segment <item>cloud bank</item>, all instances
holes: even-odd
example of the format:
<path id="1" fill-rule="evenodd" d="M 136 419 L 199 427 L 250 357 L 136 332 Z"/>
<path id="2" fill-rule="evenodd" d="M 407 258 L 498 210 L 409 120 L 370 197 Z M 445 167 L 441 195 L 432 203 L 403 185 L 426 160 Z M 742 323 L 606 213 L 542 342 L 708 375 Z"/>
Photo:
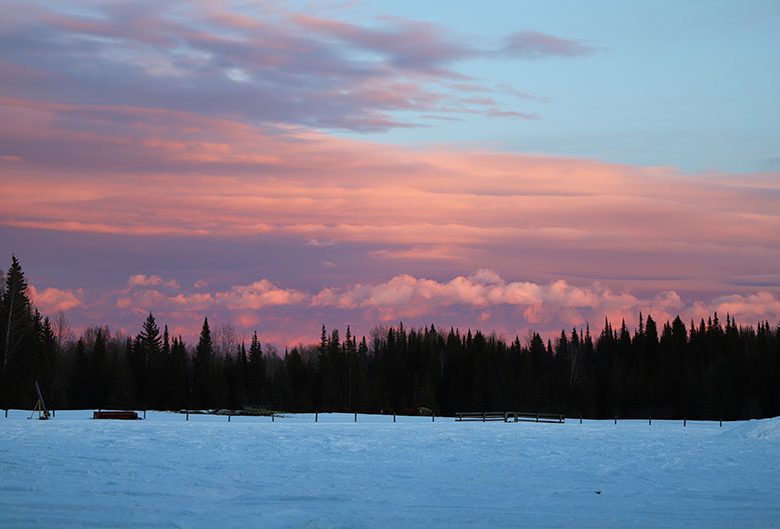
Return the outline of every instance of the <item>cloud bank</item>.
<path id="1" fill-rule="evenodd" d="M 188 338 L 195 339 L 196 324 L 203 316 L 222 315 L 218 320 L 236 325 L 240 334 L 247 336 L 259 326 L 266 330 L 266 335 L 285 343 L 290 343 L 285 327 L 301 326 L 311 334 L 299 336 L 302 341 L 315 341 L 320 322 L 315 319 L 322 309 L 336 313 L 358 332 L 367 333 L 374 324 L 404 322 L 411 325 L 452 324 L 441 320 L 443 314 L 457 322 L 469 322 L 468 326 L 495 330 L 506 336 L 525 336 L 530 329 L 552 335 L 565 328 L 590 326 L 599 329 L 605 317 L 616 323 L 623 319 L 636 326 L 639 313 L 650 314 L 658 321 L 669 321 L 680 314 L 685 320 L 707 318 L 714 310 L 722 315 L 729 314 L 743 325 L 766 320 L 780 325 L 780 295 L 760 290 L 748 295 L 735 294 L 706 299 L 686 299 L 673 289 L 642 295 L 600 283 L 574 285 L 562 279 L 541 283 L 526 281 L 508 281 L 493 270 L 481 269 L 467 276 L 458 276 L 442 281 L 402 274 L 378 283 L 357 283 L 307 292 L 275 284 L 267 279 L 200 292 L 182 288 L 177 280 L 155 276 L 132 276 L 125 287 L 97 299 L 85 301 L 83 292 L 70 292 L 52 288 L 39 292 L 32 288 L 33 299 L 46 311 L 77 309 L 103 311 L 119 310 L 123 320 L 141 319 L 149 310 L 180 331 L 185 328 Z M 155 280 L 139 281 L 137 277 L 151 277 Z M 281 324 L 281 329 L 266 328 Z"/>
<path id="2" fill-rule="evenodd" d="M 42 2 L 4 4 L 4 22 L 0 23 L 0 72 L 4 77 L 3 95 L 69 103 L 155 107 L 265 123 L 278 123 L 359 131 L 374 131 L 419 126 L 429 119 L 460 113 L 519 118 L 531 117 L 530 113 L 501 107 L 491 95 L 510 93 L 514 89 L 493 87 L 457 72 L 457 64 L 467 59 L 501 57 L 532 59 L 583 56 L 593 50 L 574 40 L 528 31 L 508 36 L 504 46 L 496 49 L 469 44 L 469 36 L 456 35 L 437 24 L 384 16 L 359 24 L 299 13 L 282 5 L 229 3 L 120 1 L 111 3 L 69 2 L 65 5 Z M 479 100 L 470 96 L 475 89 L 484 94 Z M 416 113 L 416 118 L 401 117 L 400 113 Z"/>
<path id="3" fill-rule="evenodd" d="M 298 128 L 281 131 L 176 111 L 129 107 L 105 107 L 0 99 L 0 117 L 7 126 L 0 129 L 0 151 L 19 159 L 0 163 L 0 226 L 99 234 L 195 237 L 281 237 L 293 245 L 331 251 L 345 244 L 362 246 L 373 260 L 419 262 L 436 260 L 471 270 L 486 265 L 505 273 L 520 265 L 525 273 L 547 273 L 551 277 L 587 276 L 602 279 L 659 278 L 674 286 L 695 279 L 711 283 L 771 275 L 780 259 L 780 179 L 777 174 L 684 174 L 668 168 L 626 166 L 593 160 L 448 148 L 414 149 L 339 138 Z M 333 262 L 332 254 L 318 259 Z"/>
<path id="4" fill-rule="evenodd" d="M 598 50 L 575 36 L 553 35 L 524 28 L 480 40 L 429 22 L 393 17 L 348 20 L 319 11 L 303 14 L 281 3 L 187 2 L 82 2 L 64 4 L 47 2 L 5 3 L 0 26 L 0 232 L 13 251 L 38 255 L 36 262 L 67 261 L 75 272 L 67 275 L 41 265 L 34 276 L 36 298 L 44 311 L 66 310 L 81 324 L 116 323 L 134 333 L 137 317 L 148 310 L 162 311 L 186 335 L 205 313 L 251 328 L 257 324 L 283 338 L 318 326 L 406 318 L 467 326 L 479 323 L 509 332 L 527 326 L 550 328 L 645 312 L 696 314 L 720 307 L 747 318 L 775 319 L 780 283 L 775 264 L 780 262 L 780 173 L 685 173 L 673 168 L 629 165 L 594 159 L 503 152 L 481 144 L 402 146 L 353 139 L 359 134 L 446 123 L 473 116 L 524 120 L 545 119 L 533 110 L 547 99 L 521 89 L 464 75 L 469 61 L 584 61 Z"/>

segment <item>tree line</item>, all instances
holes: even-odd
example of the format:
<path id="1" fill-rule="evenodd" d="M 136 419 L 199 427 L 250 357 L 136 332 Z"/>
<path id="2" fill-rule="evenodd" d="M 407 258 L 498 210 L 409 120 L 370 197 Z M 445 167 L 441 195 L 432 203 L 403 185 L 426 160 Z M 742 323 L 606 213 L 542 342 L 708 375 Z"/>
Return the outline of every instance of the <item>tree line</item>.
<path id="1" fill-rule="evenodd" d="M 760 321 L 756 327 L 740 325 L 728 314 L 724 326 L 717 314 L 687 325 L 678 317 L 659 326 L 652 316 L 639 316 L 639 325 L 632 334 L 623 322 L 617 328 L 606 319 L 600 333 L 592 335 L 589 327 L 562 332 L 553 341 L 535 333 L 509 341 L 477 331 L 428 327 L 408 329 L 403 326 L 374 327 L 368 339 L 323 326 L 318 344 L 297 346 L 282 353 L 260 341 L 255 332 L 247 345 L 229 325 L 213 330 L 205 318 L 197 344 L 189 345 L 179 336 L 173 336 L 149 314 L 134 337 L 111 331 L 108 327 L 91 327 L 76 338 L 61 313 L 52 319 L 39 313 L 30 300 L 25 276 L 15 256 L 0 287 L 0 407 L 32 408 L 36 399 L 32 381 L 38 381 L 51 408 L 200 409 L 239 409 L 250 406 L 291 412 L 326 411 L 417 413 L 427 409 L 446 416 L 462 411 L 524 411 L 601 418 L 643 418 L 738 419 L 780 416 L 780 326 Z"/>

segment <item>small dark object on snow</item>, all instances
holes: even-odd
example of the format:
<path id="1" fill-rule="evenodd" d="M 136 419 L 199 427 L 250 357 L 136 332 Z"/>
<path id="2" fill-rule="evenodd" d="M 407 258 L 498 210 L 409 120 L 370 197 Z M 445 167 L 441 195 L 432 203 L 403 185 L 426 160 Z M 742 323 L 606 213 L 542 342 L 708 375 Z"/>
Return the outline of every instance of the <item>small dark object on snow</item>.
<path id="1" fill-rule="evenodd" d="M 127 420 L 140 420 L 137 412 L 133 411 L 93 411 L 93 419 L 104 419 Z"/>
<path id="2" fill-rule="evenodd" d="M 37 380 L 34 383 L 38 399 L 34 409 L 29 418 L 32 418 L 36 411 L 39 413 L 39 420 L 47 420 L 50 418 L 50 414 L 46 408 L 41 390 Z M 6 418 L 7 416 L 7 409 L 6 411 Z"/>
<path id="3" fill-rule="evenodd" d="M 602 491 L 600 490 L 595 490 L 594 492 L 599 495 L 600 495 Z"/>

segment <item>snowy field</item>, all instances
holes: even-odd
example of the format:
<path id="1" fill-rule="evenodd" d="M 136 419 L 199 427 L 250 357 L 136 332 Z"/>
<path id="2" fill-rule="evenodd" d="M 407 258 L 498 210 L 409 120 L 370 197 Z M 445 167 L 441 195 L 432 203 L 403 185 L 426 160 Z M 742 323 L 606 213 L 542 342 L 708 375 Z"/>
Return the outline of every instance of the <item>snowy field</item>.
<path id="1" fill-rule="evenodd" d="M 696 423 L 620 421 L 570 421 L 565 424 L 493 423 L 458 423 L 450 419 L 419 418 L 375 416 L 324 415 L 315 424 L 313 415 L 293 415 L 271 422 L 270 418 L 195 416 L 149 412 L 145 421 L 92 421 L 88 411 L 59 412 L 52 421 L 27 420 L 29 412 L 11 411 L 7 420 L 0 413 L 0 528 L 442 528 L 685 528 L 780 528 L 780 419 L 734 423 Z"/>

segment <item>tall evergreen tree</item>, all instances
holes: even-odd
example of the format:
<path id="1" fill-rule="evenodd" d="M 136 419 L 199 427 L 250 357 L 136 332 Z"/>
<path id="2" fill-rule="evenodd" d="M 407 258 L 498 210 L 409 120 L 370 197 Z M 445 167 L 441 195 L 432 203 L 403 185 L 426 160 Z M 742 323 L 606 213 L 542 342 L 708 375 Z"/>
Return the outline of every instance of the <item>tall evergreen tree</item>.
<path id="1" fill-rule="evenodd" d="M 146 360 L 146 378 L 147 388 L 146 395 L 147 401 L 145 407 L 160 409 L 165 406 L 166 390 L 166 377 L 165 373 L 167 360 L 163 347 L 164 337 L 152 313 L 150 313 L 143 325 L 139 335 Z"/>
<path id="2" fill-rule="evenodd" d="M 212 365 L 213 361 L 213 347 L 211 335 L 207 318 L 204 319 L 196 351 L 194 362 L 193 391 L 193 404 L 197 407 L 208 407 L 214 404 L 212 398 L 214 394 L 213 386 L 214 382 Z"/>
<path id="3" fill-rule="evenodd" d="M 70 407 L 80 409 L 90 407 L 90 399 L 91 387 L 89 373 L 90 367 L 86 349 L 86 345 L 82 337 L 77 341 L 74 361 L 72 367 L 69 389 L 70 388 L 68 399 Z"/>
<path id="4" fill-rule="evenodd" d="M 255 405 L 266 404 L 266 367 L 261 344 L 255 331 L 250 345 L 248 363 L 248 383 L 249 395 L 251 403 Z"/>
<path id="5" fill-rule="evenodd" d="M 13 254 L 11 265 L 5 275 L 5 286 L 0 311 L 0 400 L 6 407 L 10 405 L 27 405 L 31 400 L 34 373 L 32 364 L 34 360 L 31 355 L 36 339 L 31 304 L 28 293 L 26 279 L 18 259 Z"/>
<path id="6" fill-rule="evenodd" d="M 110 378 L 106 347 L 106 337 L 102 329 L 98 329 L 93 346 L 92 354 L 89 363 L 89 383 L 91 391 L 89 397 L 89 406 L 101 408 L 108 406 L 108 394 L 110 390 Z"/>
<path id="7" fill-rule="evenodd" d="M 43 317 L 36 309 L 33 316 L 33 325 L 35 332 L 33 344 L 32 378 L 38 381 L 46 402 L 51 407 L 61 405 L 60 393 L 56 391 L 56 380 L 58 369 L 59 354 L 56 340 L 48 317 Z"/>

